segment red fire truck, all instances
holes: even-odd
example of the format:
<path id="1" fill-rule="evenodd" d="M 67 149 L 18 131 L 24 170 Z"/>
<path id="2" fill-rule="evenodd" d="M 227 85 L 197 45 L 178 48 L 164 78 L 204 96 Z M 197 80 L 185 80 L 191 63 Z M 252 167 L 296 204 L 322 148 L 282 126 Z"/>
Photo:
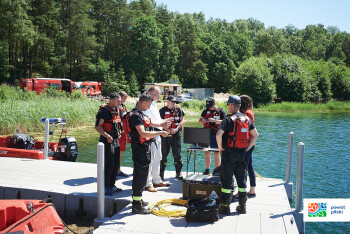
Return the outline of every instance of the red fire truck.
<path id="1" fill-rule="evenodd" d="M 101 94 L 101 82 L 91 81 L 84 81 L 80 86 L 80 88 L 85 95 L 90 96 L 100 96 Z"/>
<path id="2" fill-rule="evenodd" d="M 20 86 L 22 89 L 26 88 L 30 91 L 34 91 L 38 94 L 44 92 L 45 87 L 53 87 L 57 89 L 66 91 L 67 92 L 71 93 L 75 90 L 79 90 L 79 88 L 74 82 L 69 79 L 51 78 L 21 78 L 20 81 Z"/>

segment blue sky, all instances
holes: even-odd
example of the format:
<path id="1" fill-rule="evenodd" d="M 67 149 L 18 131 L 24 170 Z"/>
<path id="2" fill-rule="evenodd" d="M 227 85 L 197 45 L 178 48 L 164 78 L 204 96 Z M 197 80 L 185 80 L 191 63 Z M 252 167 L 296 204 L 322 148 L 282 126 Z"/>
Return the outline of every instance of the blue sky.
<path id="1" fill-rule="evenodd" d="M 210 0 L 155 0 L 158 5 L 163 4 L 167 5 L 167 9 L 173 12 L 186 13 L 203 12 L 208 20 L 211 17 L 216 18 L 225 19 L 229 22 L 239 19 L 243 19 L 254 18 L 264 23 L 265 27 L 274 26 L 278 28 L 283 28 L 290 24 L 300 29 L 304 29 L 306 25 L 313 24 L 323 24 L 326 28 L 329 26 L 336 26 L 342 31 L 350 32 L 350 0 L 278 0 Z"/>

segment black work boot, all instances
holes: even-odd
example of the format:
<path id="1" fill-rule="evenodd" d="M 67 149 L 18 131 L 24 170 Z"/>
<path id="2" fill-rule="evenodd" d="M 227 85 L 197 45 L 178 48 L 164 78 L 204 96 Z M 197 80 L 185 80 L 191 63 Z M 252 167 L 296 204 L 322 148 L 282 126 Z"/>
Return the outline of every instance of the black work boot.
<path id="1" fill-rule="evenodd" d="M 183 179 L 182 173 L 181 173 L 183 165 L 182 161 L 178 161 L 180 162 L 175 162 L 175 166 L 174 164 L 176 171 L 176 179 L 181 180 Z"/>
<path id="2" fill-rule="evenodd" d="M 142 205 L 141 201 L 133 201 L 132 204 L 132 213 L 137 214 L 149 214 L 151 213 L 150 209 L 147 208 L 143 206 Z"/>
<path id="3" fill-rule="evenodd" d="M 239 204 L 236 208 L 236 211 L 240 214 L 246 214 L 246 205 L 247 197 L 240 197 L 238 198 Z"/>
<path id="4" fill-rule="evenodd" d="M 176 177 L 175 178 L 179 180 L 183 180 L 182 172 L 180 171 L 176 171 Z"/>
<path id="5" fill-rule="evenodd" d="M 226 193 L 222 192 L 221 200 L 221 204 L 219 209 L 219 213 L 226 215 L 230 215 L 231 211 L 230 210 L 230 206 L 229 206 L 231 202 L 231 193 Z"/>
<path id="6" fill-rule="evenodd" d="M 141 205 L 145 207 L 149 205 L 149 203 L 143 200 L 141 200 Z"/>
<path id="7" fill-rule="evenodd" d="M 228 204 L 221 204 L 221 206 L 219 208 L 219 213 L 225 215 L 229 215 L 231 214 L 230 207 Z"/>

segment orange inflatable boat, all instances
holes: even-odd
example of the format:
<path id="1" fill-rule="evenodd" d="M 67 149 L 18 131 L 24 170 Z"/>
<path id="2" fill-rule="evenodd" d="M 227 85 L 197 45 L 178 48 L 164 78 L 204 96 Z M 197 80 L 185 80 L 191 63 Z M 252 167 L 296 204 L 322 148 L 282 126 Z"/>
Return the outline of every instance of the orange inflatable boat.
<path id="1" fill-rule="evenodd" d="M 42 149 L 43 149 L 44 142 L 42 141 L 35 141 L 35 142 L 32 146 L 16 148 L 17 147 L 12 144 L 11 143 L 11 139 L 13 139 L 13 135 L 10 135 L 6 137 L 0 137 L 0 156 L 7 157 L 17 157 L 35 159 L 44 159 L 44 153 Z M 50 143 L 49 147 L 49 151 L 53 152 L 57 151 L 58 143 Z M 48 153 L 50 154 L 49 159 L 55 159 L 54 155 L 51 154 L 53 153 Z M 25 135 L 23 134 L 16 134 L 19 135 Z"/>
<path id="2" fill-rule="evenodd" d="M 70 161 L 76 161 L 78 153 L 78 149 L 76 139 L 73 137 L 67 137 L 67 127 L 65 118 L 50 118 L 49 121 L 49 136 L 51 136 L 51 139 L 48 143 L 48 158 L 53 160 Z M 24 134 L 18 133 L 4 137 L 0 137 L 0 157 L 12 157 L 21 158 L 40 159 L 44 159 L 44 141 L 35 140 L 32 136 L 28 136 Z M 53 136 L 55 131 L 57 127 L 61 127 L 61 132 L 58 143 L 52 142 Z M 44 118 L 43 117 L 42 121 L 44 122 L 48 119 Z"/>
<path id="3" fill-rule="evenodd" d="M 65 227 L 62 221 L 58 215 L 53 205 L 44 201 L 38 200 L 0 200 L 0 233 L 10 233 L 17 232 L 26 234 L 28 233 L 55 234 L 66 233 Z"/>

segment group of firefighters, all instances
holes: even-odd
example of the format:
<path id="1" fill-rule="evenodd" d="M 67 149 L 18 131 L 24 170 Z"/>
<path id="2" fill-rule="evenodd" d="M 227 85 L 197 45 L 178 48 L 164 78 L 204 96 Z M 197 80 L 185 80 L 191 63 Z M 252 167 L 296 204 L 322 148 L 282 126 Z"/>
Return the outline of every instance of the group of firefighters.
<path id="1" fill-rule="evenodd" d="M 158 86 L 152 86 L 145 93 L 141 94 L 134 108 L 128 113 L 124 104 L 128 96 L 126 92 L 111 93 L 107 104 L 101 106 L 96 116 L 95 130 L 101 135 L 99 141 L 104 143 L 105 147 L 105 195 L 111 195 L 122 190 L 114 185 L 117 176 L 128 176 L 120 170 L 121 155 L 126 148 L 126 142 L 131 143 L 133 166 L 132 195 L 132 212 L 136 214 L 149 214 L 148 202 L 142 200 L 142 191 L 157 192 L 157 187 L 167 187 L 171 185 L 164 182 L 164 174 L 167 163 L 167 157 L 171 147 L 173 155 L 176 173 L 175 178 L 179 180 L 183 180 L 182 171 L 183 164 L 181 156 L 181 132 L 185 114 L 181 107 L 176 106 L 176 99 L 172 94 L 165 97 L 167 105 L 158 110 L 156 103 L 159 99 L 161 92 Z M 246 169 L 245 154 L 254 146 L 258 135 L 253 122 L 248 116 L 239 112 L 241 101 L 239 96 L 231 95 L 227 101 L 229 116 L 224 109 L 217 106 L 213 98 L 207 98 L 206 103 L 206 109 L 202 112 L 199 122 L 206 128 L 211 128 L 211 140 L 210 147 L 219 149 L 214 153 L 215 159 L 215 168 L 212 174 L 220 176 L 222 187 L 221 204 L 219 212 L 226 215 L 230 215 L 230 205 L 232 197 L 233 174 L 236 179 L 238 187 L 238 198 L 239 204 L 236 209 L 240 213 L 246 213 L 247 192 L 246 187 Z M 208 175 L 211 161 L 211 151 L 206 151 L 205 156 L 205 168 L 204 175 Z"/>

